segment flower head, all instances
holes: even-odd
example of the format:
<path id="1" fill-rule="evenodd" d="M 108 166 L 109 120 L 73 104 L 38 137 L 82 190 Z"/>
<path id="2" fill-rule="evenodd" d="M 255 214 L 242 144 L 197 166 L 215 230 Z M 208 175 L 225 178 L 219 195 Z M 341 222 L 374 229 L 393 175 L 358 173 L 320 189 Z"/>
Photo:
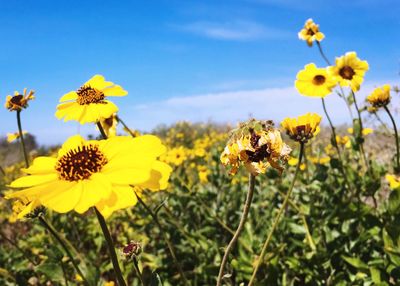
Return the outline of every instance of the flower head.
<path id="1" fill-rule="evenodd" d="M 394 190 L 400 188 L 400 176 L 393 175 L 391 174 L 387 174 L 385 177 L 388 182 L 389 182 L 390 188 L 390 189 Z"/>
<path id="2" fill-rule="evenodd" d="M 38 201 L 47 208 L 63 213 L 74 210 L 81 214 L 93 205 L 106 217 L 116 210 L 136 205 L 137 199 L 133 191 L 132 186 L 154 190 L 166 189 L 171 169 L 168 165 L 157 160 L 158 156 L 165 152 L 165 148 L 157 137 L 149 135 L 141 136 L 136 138 L 117 136 L 109 139 L 97 141 L 85 141 L 81 136 L 77 135 L 68 139 L 59 150 L 57 158 L 49 157 L 37 157 L 33 162 L 32 166 L 22 170 L 29 175 L 20 178 L 12 182 L 10 188 L 24 188 L 9 194 L 5 198 L 14 198 L 31 201 Z"/>
<path id="3" fill-rule="evenodd" d="M 124 96 L 128 93 L 121 86 L 117 85 L 110 81 L 106 81 L 104 77 L 100 75 L 95 75 L 88 81 L 81 86 L 78 90 L 69 92 L 60 98 L 60 103 L 57 107 L 55 115 L 59 119 L 64 118 L 64 121 L 74 120 L 80 122 L 81 124 L 98 122 L 101 118 L 108 118 L 118 111 L 118 107 L 113 103 L 105 98 L 109 96 Z"/>
<path id="4" fill-rule="evenodd" d="M 306 96 L 323 98 L 332 92 L 332 89 L 336 86 L 337 82 L 328 72 L 327 68 L 317 68 L 314 63 L 309 63 L 311 64 L 306 65 L 304 69 L 298 72 L 296 77 L 295 86 L 299 93 Z"/>
<path id="5" fill-rule="evenodd" d="M 362 83 L 364 79 L 365 72 L 369 69 L 368 61 L 363 61 L 358 58 L 356 52 L 349 52 L 342 56 L 336 59 L 335 66 L 329 67 L 329 71 L 339 82 L 340 86 L 350 86 L 354 92 L 359 90 Z"/>
<path id="6" fill-rule="evenodd" d="M 289 157 L 291 151 L 290 147 L 283 142 L 280 132 L 272 126 L 272 122 L 268 121 L 267 122 L 254 120 L 250 120 L 250 121 L 240 125 L 238 129 L 234 130 L 231 137 L 220 158 L 222 164 L 229 167 L 231 174 L 236 174 L 240 165 L 244 164 L 246 168 L 251 174 L 256 175 L 261 173 L 265 173 L 268 167 L 276 168 L 280 173 L 283 170 L 282 163 L 286 163 Z"/>
<path id="7" fill-rule="evenodd" d="M 391 88 L 389 84 L 377 88 L 373 90 L 373 92 L 367 97 L 367 101 L 372 105 L 372 107 L 377 109 L 381 107 L 383 107 L 389 104 L 391 99 L 390 92 Z"/>
<path id="8" fill-rule="evenodd" d="M 122 253 L 125 257 L 129 259 L 133 257 L 137 257 L 141 253 L 142 249 L 141 243 L 136 241 L 130 241 L 129 243 L 122 248 Z"/>
<path id="9" fill-rule="evenodd" d="M 282 127 L 285 129 L 289 137 L 294 140 L 299 142 L 306 143 L 318 133 L 320 129 L 319 126 L 321 119 L 322 119 L 320 115 L 313 113 L 308 113 L 297 118 L 285 118 L 281 123 Z"/>
<path id="10" fill-rule="evenodd" d="M 28 103 L 29 101 L 34 99 L 34 91 L 30 90 L 28 94 L 26 87 L 21 95 L 19 92 L 15 91 L 13 96 L 9 95 L 7 96 L 5 106 L 9 111 L 22 111 L 20 110 L 25 109 L 28 107 Z"/>
<path id="11" fill-rule="evenodd" d="M 117 128 L 117 124 L 118 122 L 115 114 L 114 114 L 107 118 L 102 118 L 100 119 L 100 123 L 107 137 L 107 138 L 116 136 Z"/>
<path id="12" fill-rule="evenodd" d="M 298 33 L 298 35 L 299 39 L 304 40 L 307 42 L 308 46 L 312 47 L 313 42 L 315 41 L 319 42 L 323 40 L 325 36 L 324 35 L 323 33 L 319 31 L 319 25 L 315 24 L 311 18 L 305 22 L 304 28 Z"/>

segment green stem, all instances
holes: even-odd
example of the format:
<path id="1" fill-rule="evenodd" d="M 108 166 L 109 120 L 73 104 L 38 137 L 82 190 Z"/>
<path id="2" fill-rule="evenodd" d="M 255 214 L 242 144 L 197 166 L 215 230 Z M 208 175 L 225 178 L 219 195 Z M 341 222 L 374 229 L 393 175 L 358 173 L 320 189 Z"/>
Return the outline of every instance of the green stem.
<path id="1" fill-rule="evenodd" d="M 136 258 L 137 257 L 133 257 L 133 263 L 139 279 L 140 279 L 141 285 L 144 286 L 145 286 L 145 284 L 143 280 L 141 272 L 139 268 L 138 262 Z"/>
<path id="2" fill-rule="evenodd" d="M 64 264 L 62 260 L 60 262 L 64 278 L 65 286 L 68 286 L 69 285 L 68 282 L 66 270 Z"/>
<path id="3" fill-rule="evenodd" d="M 39 214 L 38 218 L 41 223 L 53 236 L 61 246 L 71 261 L 74 267 L 78 274 L 82 277 L 84 284 L 88 286 L 90 285 L 83 274 L 78 265 L 76 261 L 65 242 L 51 224 L 47 222 L 43 216 L 43 214 Z"/>
<path id="4" fill-rule="evenodd" d="M 140 197 L 135 191 L 135 194 L 139 202 L 152 218 L 153 220 L 157 225 L 166 243 L 170 253 L 176 266 L 178 270 L 184 285 L 188 285 L 188 282 L 180 264 L 175 253 L 173 246 L 171 242 L 164 231 L 164 230 L 161 224 L 158 219 L 157 215 L 152 211 Z"/>
<path id="5" fill-rule="evenodd" d="M 331 64 L 329 60 L 326 56 L 322 49 L 322 47 L 319 41 L 317 41 L 317 45 L 320 53 L 323 58 L 328 65 L 332 65 Z"/>
<path id="6" fill-rule="evenodd" d="M 25 258 L 29 261 L 35 266 L 39 265 L 38 264 L 35 260 L 30 257 L 31 255 L 30 253 L 26 253 L 23 249 L 19 247 L 17 243 L 13 241 L 0 231 L 0 236 L 6 241 L 16 248 L 23 256 Z"/>
<path id="7" fill-rule="evenodd" d="M 104 218 L 98 210 L 94 207 L 95 212 L 100 225 L 107 244 L 111 259 L 116 276 L 118 283 L 119 286 L 126 286 L 126 284 L 121 271 L 118 260 L 115 250 L 113 240 L 109 231 L 106 223 Z"/>
<path id="8" fill-rule="evenodd" d="M 115 117 L 117 121 L 121 123 L 128 132 L 132 137 L 136 137 L 136 136 L 131 130 L 120 117 L 116 115 Z"/>
<path id="9" fill-rule="evenodd" d="M 396 124 L 394 119 L 390 111 L 387 106 L 384 106 L 385 111 L 387 112 L 392 122 L 394 130 L 394 134 L 395 138 L 397 155 L 396 160 L 397 167 L 396 168 L 396 173 L 400 173 L 400 153 L 399 138 Z"/>
<path id="10" fill-rule="evenodd" d="M 24 137 L 23 136 L 21 120 L 21 115 L 20 117 L 21 110 L 18 110 L 17 113 L 17 120 L 18 128 L 20 139 L 21 144 L 23 152 L 25 163 L 26 168 L 30 167 L 29 166 L 29 161 L 25 145 Z"/>
<path id="11" fill-rule="evenodd" d="M 229 255 L 237 240 L 238 240 L 241 233 L 243 229 L 249 213 L 255 187 L 255 176 L 251 174 L 249 176 L 249 186 L 244 206 L 242 215 L 237 229 L 234 235 L 225 250 L 225 251 L 220 267 L 216 285 L 219 286 L 221 285 L 225 267 L 228 261 Z"/>
<path id="12" fill-rule="evenodd" d="M 254 269 L 250 280 L 248 286 L 252 286 L 255 281 L 256 275 L 265 255 L 267 249 L 271 241 L 276 228 L 277 228 L 278 224 L 283 213 L 289 201 L 290 196 L 293 190 L 296 179 L 300 169 L 301 162 L 303 157 L 304 149 L 304 143 L 300 143 L 300 150 L 298 158 L 298 161 L 296 169 L 293 180 L 289 189 L 279 210 L 277 215 L 276 216 L 271 229 L 265 241 L 260 254 L 258 258 Z"/>
<path id="13" fill-rule="evenodd" d="M 358 135 L 361 140 L 360 145 L 360 152 L 362 156 L 366 169 L 369 170 L 369 166 L 366 155 L 364 149 L 364 145 L 363 140 L 364 142 L 363 135 L 363 126 L 360 109 L 359 109 L 354 91 L 352 89 L 351 92 L 356 110 L 358 115 L 358 118 L 360 126 L 359 134 Z"/>

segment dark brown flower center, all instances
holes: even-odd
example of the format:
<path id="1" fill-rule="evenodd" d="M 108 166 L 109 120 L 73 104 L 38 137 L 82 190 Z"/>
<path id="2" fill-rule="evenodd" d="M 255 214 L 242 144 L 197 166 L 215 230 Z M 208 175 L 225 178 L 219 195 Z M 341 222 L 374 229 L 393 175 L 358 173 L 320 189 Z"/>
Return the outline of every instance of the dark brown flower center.
<path id="1" fill-rule="evenodd" d="M 22 105 L 23 95 L 20 94 L 12 96 L 11 100 L 10 100 L 13 104 L 21 106 Z"/>
<path id="2" fill-rule="evenodd" d="M 312 35 L 316 35 L 315 34 L 314 30 L 310 28 L 310 29 L 307 30 L 307 35 L 314 36 Z"/>
<path id="3" fill-rule="evenodd" d="M 77 99 L 77 103 L 81 105 L 85 105 L 95 103 L 104 103 L 105 96 L 103 92 L 95 88 L 93 88 L 89 86 L 82 86 L 77 92 L 78 97 Z"/>
<path id="4" fill-rule="evenodd" d="M 342 67 L 339 71 L 339 75 L 343 78 L 349 80 L 351 80 L 355 74 L 355 72 L 352 67 L 348 66 L 346 66 Z"/>
<path id="5" fill-rule="evenodd" d="M 258 162 L 262 161 L 270 155 L 267 144 L 261 145 L 263 146 L 258 146 L 259 140 L 261 136 L 256 134 L 253 130 L 250 138 L 250 142 L 251 146 L 256 150 L 254 151 L 246 150 L 246 154 L 248 157 L 249 161 L 254 162 Z"/>
<path id="6" fill-rule="evenodd" d="M 318 85 L 322 85 L 324 84 L 326 80 L 325 76 L 321 75 L 316 75 L 313 79 L 313 81 L 312 79 L 313 84 Z"/>
<path id="7" fill-rule="evenodd" d="M 69 181 L 75 181 L 87 179 L 94 173 L 100 172 L 103 166 L 107 164 L 107 160 L 103 153 L 100 151 L 96 145 L 87 145 L 85 146 L 79 146 L 76 150 L 71 150 L 66 154 L 59 159 L 57 163 L 55 168 L 59 175 L 61 179 Z"/>

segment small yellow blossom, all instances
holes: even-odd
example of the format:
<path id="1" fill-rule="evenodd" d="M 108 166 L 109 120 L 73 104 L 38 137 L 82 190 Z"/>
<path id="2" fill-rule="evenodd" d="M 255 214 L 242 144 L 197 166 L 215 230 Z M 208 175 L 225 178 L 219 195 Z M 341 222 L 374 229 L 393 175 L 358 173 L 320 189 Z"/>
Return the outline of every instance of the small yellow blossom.
<path id="1" fill-rule="evenodd" d="M 115 286 L 115 282 L 111 281 L 108 281 L 104 283 L 104 286 Z"/>
<path id="2" fill-rule="evenodd" d="M 306 96 L 323 98 L 331 93 L 333 88 L 337 85 L 337 80 L 329 74 L 327 68 L 317 68 L 314 63 L 310 63 L 305 66 L 304 69 L 298 72 L 296 77 L 295 86 L 300 94 Z"/>
<path id="3" fill-rule="evenodd" d="M 182 164 L 188 159 L 189 151 L 185 148 L 182 146 L 174 148 L 173 148 L 169 150 L 162 156 L 161 156 L 160 160 L 169 164 L 171 164 L 177 166 L 178 166 Z"/>
<path id="4" fill-rule="evenodd" d="M 27 93 L 26 87 L 21 95 L 18 91 L 15 91 L 13 96 L 9 95 L 7 96 L 5 106 L 9 111 L 22 111 L 20 110 L 25 109 L 28 107 L 28 103 L 29 101 L 34 99 L 34 91 L 32 90 Z"/>
<path id="5" fill-rule="evenodd" d="M 7 133 L 7 142 L 11 143 L 16 140 L 20 137 L 20 133 L 18 132 L 14 132 L 16 133 Z M 28 133 L 27 131 L 22 131 L 23 136 L 24 135 Z"/>
<path id="6" fill-rule="evenodd" d="M 389 174 L 388 173 L 385 177 L 387 181 L 388 181 L 390 185 L 390 189 L 394 190 L 400 188 L 400 176 L 393 175 Z"/>
<path id="7" fill-rule="evenodd" d="M 373 129 L 371 128 L 363 128 L 362 132 L 362 136 L 363 135 L 365 136 L 373 133 Z M 347 130 L 349 134 L 353 134 L 354 133 L 354 129 L 350 127 L 350 128 L 347 129 Z"/>
<path id="8" fill-rule="evenodd" d="M 337 135 L 336 137 L 336 141 L 338 145 L 342 145 L 346 147 L 346 148 L 350 148 L 351 146 L 351 141 L 349 136 L 345 135 L 346 136 L 341 136 Z"/>
<path id="9" fill-rule="evenodd" d="M 367 97 L 367 101 L 373 106 L 371 107 L 378 108 L 383 107 L 389 104 L 391 99 L 390 92 L 391 88 L 389 84 L 377 88 L 373 90 L 373 92 Z"/>
<path id="10" fill-rule="evenodd" d="M 298 162 L 298 158 L 292 157 L 288 160 L 288 165 L 293 166 L 297 166 Z M 306 169 L 306 167 L 307 167 L 305 163 L 301 163 L 300 167 L 300 171 L 301 169 L 302 171 Z"/>
<path id="11" fill-rule="evenodd" d="M 75 280 L 78 282 L 83 282 L 83 279 L 81 275 L 77 274 L 75 274 Z"/>
<path id="12" fill-rule="evenodd" d="M 297 118 L 285 118 L 281 123 L 282 126 L 286 131 L 288 135 L 291 139 L 296 141 L 305 143 L 318 133 L 320 129 L 319 125 L 322 118 L 318 114 L 312 113 L 308 113 Z"/>
<path id="13" fill-rule="evenodd" d="M 321 42 L 324 38 L 325 37 L 323 33 L 319 31 L 319 25 L 315 24 L 311 18 L 305 22 L 304 28 L 298 33 L 298 35 L 299 39 L 304 40 L 307 42 L 308 46 L 310 46 L 311 47 L 314 41 Z"/>
<path id="14" fill-rule="evenodd" d="M 362 83 L 364 79 L 365 72 L 369 69 L 368 61 L 363 61 L 358 58 L 356 52 L 349 52 L 342 56 L 336 59 L 335 66 L 329 67 L 329 71 L 337 80 L 341 86 L 349 86 L 354 92 L 359 90 Z"/>

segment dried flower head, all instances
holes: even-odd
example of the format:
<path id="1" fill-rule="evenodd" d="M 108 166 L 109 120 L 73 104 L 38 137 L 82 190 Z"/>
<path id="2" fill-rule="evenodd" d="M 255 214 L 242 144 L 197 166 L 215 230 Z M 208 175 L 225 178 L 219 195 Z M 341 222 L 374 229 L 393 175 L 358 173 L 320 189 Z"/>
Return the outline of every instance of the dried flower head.
<path id="1" fill-rule="evenodd" d="M 253 119 L 242 124 L 236 129 L 232 131 L 231 137 L 220 158 L 223 165 L 230 167 L 230 174 L 236 174 L 240 165 L 243 164 L 249 172 L 254 175 L 265 173 L 268 167 L 276 168 L 279 172 L 283 171 L 282 165 L 286 163 L 289 157 L 291 151 L 290 147 L 283 142 L 279 130 L 273 127 L 273 123 L 270 121 L 259 121 Z"/>
<path id="2" fill-rule="evenodd" d="M 34 91 L 30 90 L 28 94 L 26 87 L 21 95 L 18 91 L 15 91 L 13 96 L 9 95 L 7 96 L 5 106 L 9 111 L 22 111 L 20 110 L 25 109 L 28 107 L 28 103 L 29 101 L 34 99 Z"/>
<path id="3" fill-rule="evenodd" d="M 122 253 L 125 257 L 129 259 L 133 257 L 137 257 L 142 251 L 142 246 L 140 242 L 136 241 L 130 241 L 127 245 L 122 248 Z"/>

